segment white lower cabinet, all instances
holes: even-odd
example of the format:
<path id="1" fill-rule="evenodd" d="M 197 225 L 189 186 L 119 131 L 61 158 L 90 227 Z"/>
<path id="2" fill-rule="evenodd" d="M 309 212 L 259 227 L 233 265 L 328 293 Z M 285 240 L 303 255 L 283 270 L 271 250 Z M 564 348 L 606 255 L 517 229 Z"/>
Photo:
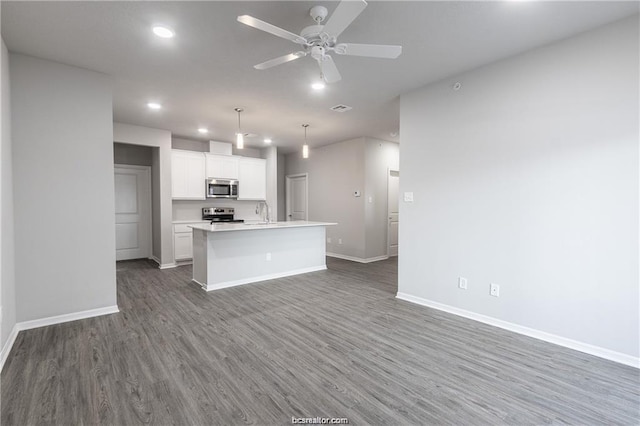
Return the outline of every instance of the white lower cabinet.
<path id="1" fill-rule="evenodd" d="M 187 233 L 174 233 L 174 256 L 176 261 L 183 260 L 187 260 L 192 259 L 193 255 L 192 248 L 192 233 L 191 232 Z"/>
<path id="2" fill-rule="evenodd" d="M 181 223 L 173 225 L 174 233 L 174 262 L 190 260 L 193 258 L 193 243 L 192 228 L 188 227 L 191 225 L 199 225 L 205 222 L 195 222 L 191 223 Z"/>

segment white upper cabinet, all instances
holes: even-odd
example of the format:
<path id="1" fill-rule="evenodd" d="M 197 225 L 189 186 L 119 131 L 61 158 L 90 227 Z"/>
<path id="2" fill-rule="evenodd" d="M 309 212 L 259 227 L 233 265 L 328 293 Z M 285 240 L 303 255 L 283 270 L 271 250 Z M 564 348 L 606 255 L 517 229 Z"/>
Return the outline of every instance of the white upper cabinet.
<path id="1" fill-rule="evenodd" d="M 240 157 L 238 171 L 239 191 L 238 200 L 266 200 L 266 160 L 257 158 Z"/>
<path id="2" fill-rule="evenodd" d="M 206 175 L 205 174 L 205 157 L 204 153 L 176 150 L 172 150 L 172 198 L 182 200 L 202 200 L 206 199 L 205 186 Z"/>
<path id="3" fill-rule="evenodd" d="M 220 155 L 212 154 L 205 154 L 206 160 L 206 178 L 238 179 L 239 167 L 239 158 L 235 156 Z"/>

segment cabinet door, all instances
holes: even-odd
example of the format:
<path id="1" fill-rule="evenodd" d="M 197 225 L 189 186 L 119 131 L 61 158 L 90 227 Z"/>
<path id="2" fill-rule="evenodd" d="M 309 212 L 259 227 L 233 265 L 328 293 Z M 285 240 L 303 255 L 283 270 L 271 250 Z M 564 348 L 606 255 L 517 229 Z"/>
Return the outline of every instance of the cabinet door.
<path id="1" fill-rule="evenodd" d="M 172 151 L 172 199 L 195 200 L 205 200 L 205 158 L 203 153 L 183 151 Z"/>
<path id="2" fill-rule="evenodd" d="M 192 259 L 193 256 L 192 251 L 192 232 L 187 232 L 183 233 L 174 233 L 174 258 L 176 261 L 181 260 L 185 260 Z"/>
<path id="3" fill-rule="evenodd" d="M 238 157 L 222 155 L 206 154 L 206 174 L 208 178 L 238 179 Z"/>
<path id="4" fill-rule="evenodd" d="M 239 168 L 238 172 L 239 178 L 239 193 L 238 200 L 266 200 L 266 160 L 262 159 L 241 157 L 239 161 Z"/>
<path id="5" fill-rule="evenodd" d="M 188 192 L 187 183 L 187 168 L 188 166 L 186 157 L 176 152 L 172 152 L 172 198 L 184 198 Z"/>

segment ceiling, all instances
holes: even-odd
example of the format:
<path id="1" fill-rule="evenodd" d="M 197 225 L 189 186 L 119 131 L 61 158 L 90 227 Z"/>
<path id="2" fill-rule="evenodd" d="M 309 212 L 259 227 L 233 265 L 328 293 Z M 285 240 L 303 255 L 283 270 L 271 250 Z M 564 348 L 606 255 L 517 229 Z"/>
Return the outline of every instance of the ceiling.
<path id="1" fill-rule="evenodd" d="M 264 71 L 255 70 L 252 65 L 298 50 L 298 45 L 238 23 L 236 16 L 248 14 L 296 33 L 313 23 L 307 12 L 317 3 L 328 8 L 330 17 L 338 2 L 269 1 L 123 2 L 1 2 L 2 36 L 9 50 L 105 73 L 114 79 L 113 109 L 115 121 L 171 130 L 176 137 L 204 140 L 232 141 L 237 130 L 236 107 L 243 107 L 242 130 L 257 136 L 245 139 L 248 146 L 261 147 L 263 137 L 271 137 L 275 145 L 286 152 L 299 150 L 304 133 L 301 124 L 309 123 L 308 138 L 311 148 L 362 136 L 399 141 L 399 95 L 424 85 L 593 28 L 638 13 L 639 2 L 584 1 L 564 2 L 509 1 L 499 2 L 371 1 L 366 9 L 339 37 L 340 42 L 403 45 L 403 54 L 395 60 L 333 55 L 343 80 L 330 85 L 322 92 L 314 92 L 309 84 L 320 75 L 315 61 L 308 56 Z M 160 39 L 152 34 L 151 26 L 160 23 L 173 27 L 177 35 L 172 39 Z M 350 112 L 337 113 L 328 109 L 338 103 L 354 107 Z M 161 111 L 151 111 L 145 106 L 150 100 L 163 104 Z M 197 127 L 207 127 L 211 132 L 204 137 L 197 132 Z"/>

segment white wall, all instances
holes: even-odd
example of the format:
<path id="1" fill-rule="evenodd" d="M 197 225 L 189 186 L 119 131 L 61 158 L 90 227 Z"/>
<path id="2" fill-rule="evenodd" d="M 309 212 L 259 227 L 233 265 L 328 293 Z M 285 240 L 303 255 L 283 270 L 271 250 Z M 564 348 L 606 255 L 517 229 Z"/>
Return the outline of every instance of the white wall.
<path id="1" fill-rule="evenodd" d="M 366 261 L 387 256 L 387 169 L 399 169 L 399 147 L 396 143 L 365 137 L 356 139 L 316 148 L 311 151 L 308 159 L 303 159 L 299 152 L 287 155 L 285 163 L 286 174 L 309 173 L 309 220 L 337 222 L 337 226 L 327 227 L 327 237 L 331 237 L 331 242 L 327 242 L 327 252 Z M 361 196 L 355 198 L 354 191 L 359 191 Z M 343 245 L 338 244 L 341 238 Z"/>
<path id="2" fill-rule="evenodd" d="M 199 221 L 202 219 L 202 208 L 207 207 L 230 207 L 235 209 L 234 214 L 234 219 L 241 219 L 247 221 L 258 221 L 262 218 L 256 212 L 257 201 L 240 201 L 233 199 L 209 199 L 193 201 L 179 200 L 173 201 L 173 221 L 184 221 L 188 220 Z"/>
<path id="3" fill-rule="evenodd" d="M 114 143 L 114 164 L 116 164 L 146 166 L 152 166 L 152 147 L 143 146 L 118 143 Z"/>
<path id="4" fill-rule="evenodd" d="M 639 275 L 638 271 L 639 133 L 639 64 L 638 15 L 618 23 L 424 87 L 401 97 L 401 192 L 414 191 L 414 203 L 401 203 L 400 220 L 399 293 L 479 314 L 607 350 L 637 359 L 639 352 Z M 491 281 L 501 286 L 500 298 L 488 296 Z M 457 289 L 457 276 L 468 277 L 468 291 Z M 451 87 L 458 80 L 463 88 L 454 92 Z"/>
<path id="5" fill-rule="evenodd" d="M 327 252 L 363 259 L 365 254 L 364 196 L 354 197 L 354 191 L 365 192 L 365 138 L 359 138 L 312 149 L 308 159 L 302 159 L 300 152 L 289 154 L 286 158 L 286 175 L 308 173 L 308 196 L 309 220 L 315 221 L 338 222 L 337 226 L 327 227 L 327 235 L 333 242 L 327 244 Z M 343 245 L 338 245 L 338 239 L 342 239 Z"/>
<path id="6" fill-rule="evenodd" d="M 161 266 L 174 265 L 171 190 L 171 135 L 170 131 L 120 123 L 113 123 L 113 141 L 128 144 L 152 147 L 152 230 L 153 238 L 152 253 Z"/>
<path id="7" fill-rule="evenodd" d="M 17 320 L 16 297 L 15 293 L 14 244 L 13 182 L 12 163 L 11 117 L 10 100 L 9 53 L 3 40 L 2 47 L 0 69 L 1 88 L 0 121 L 1 136 L 0 151 L 0 243 L 0 304 L 2 311 L 0 318 L 0 349 L 2 353 L 0 357 L 0 367 L 8 354 L 9 347 L 11 343 L 7 344 L 9 338 Z"/>
<path id="8" fill-rule="evenodd" d="M 277 221 L 286 221 L 285 204 L 286 199 L 285 188 L 286 159 L 286 157 L 284 154 L 278 152 L 277 161 Z"/>
<path id="9" fill-rule="evenodd" d="M 365 244 L 366 250 L 365 257 L 369 259 L 387 255 L 388 211 L 387 193 L 388 187 L 388 170 L 399 170 L 399 147 L 397 143 L 370 138 L 366 138 L 365 151 L 365 190 L 363 195 L 365 199 Z"/>
<path id="10" fill-rule="evenodd" d="M 112 112 L 112 81 L 105 75 L 24 55 L 10 54 L 15 229 L 15 255 L 17 318 L 19 322 L 101 308 L 114 307 L 116 303 L 115 247 Z"/>
<path id="11" fill-rule="evenodd" d="M 177 149 L 201 152 L 209 152 L 210 148 L 209 141 L 203 141 L 174 137 L 172 140 L 172 149 Z M 262 149 L 246 147 L 240 150 L 236 148 L 234 144 L 228 143 L 232 145 L 232 155 L 256 158 L 263 158 Z"/>
<path id="12" fill-rule="evenodd" d="M 278 217 L 278 153 L 276 147 L 268 147 L 261 150 L 261 157 L 266 160 L 266 201 L 268 204 L 271 211 L 270 219 L 275 221 Z"/>

